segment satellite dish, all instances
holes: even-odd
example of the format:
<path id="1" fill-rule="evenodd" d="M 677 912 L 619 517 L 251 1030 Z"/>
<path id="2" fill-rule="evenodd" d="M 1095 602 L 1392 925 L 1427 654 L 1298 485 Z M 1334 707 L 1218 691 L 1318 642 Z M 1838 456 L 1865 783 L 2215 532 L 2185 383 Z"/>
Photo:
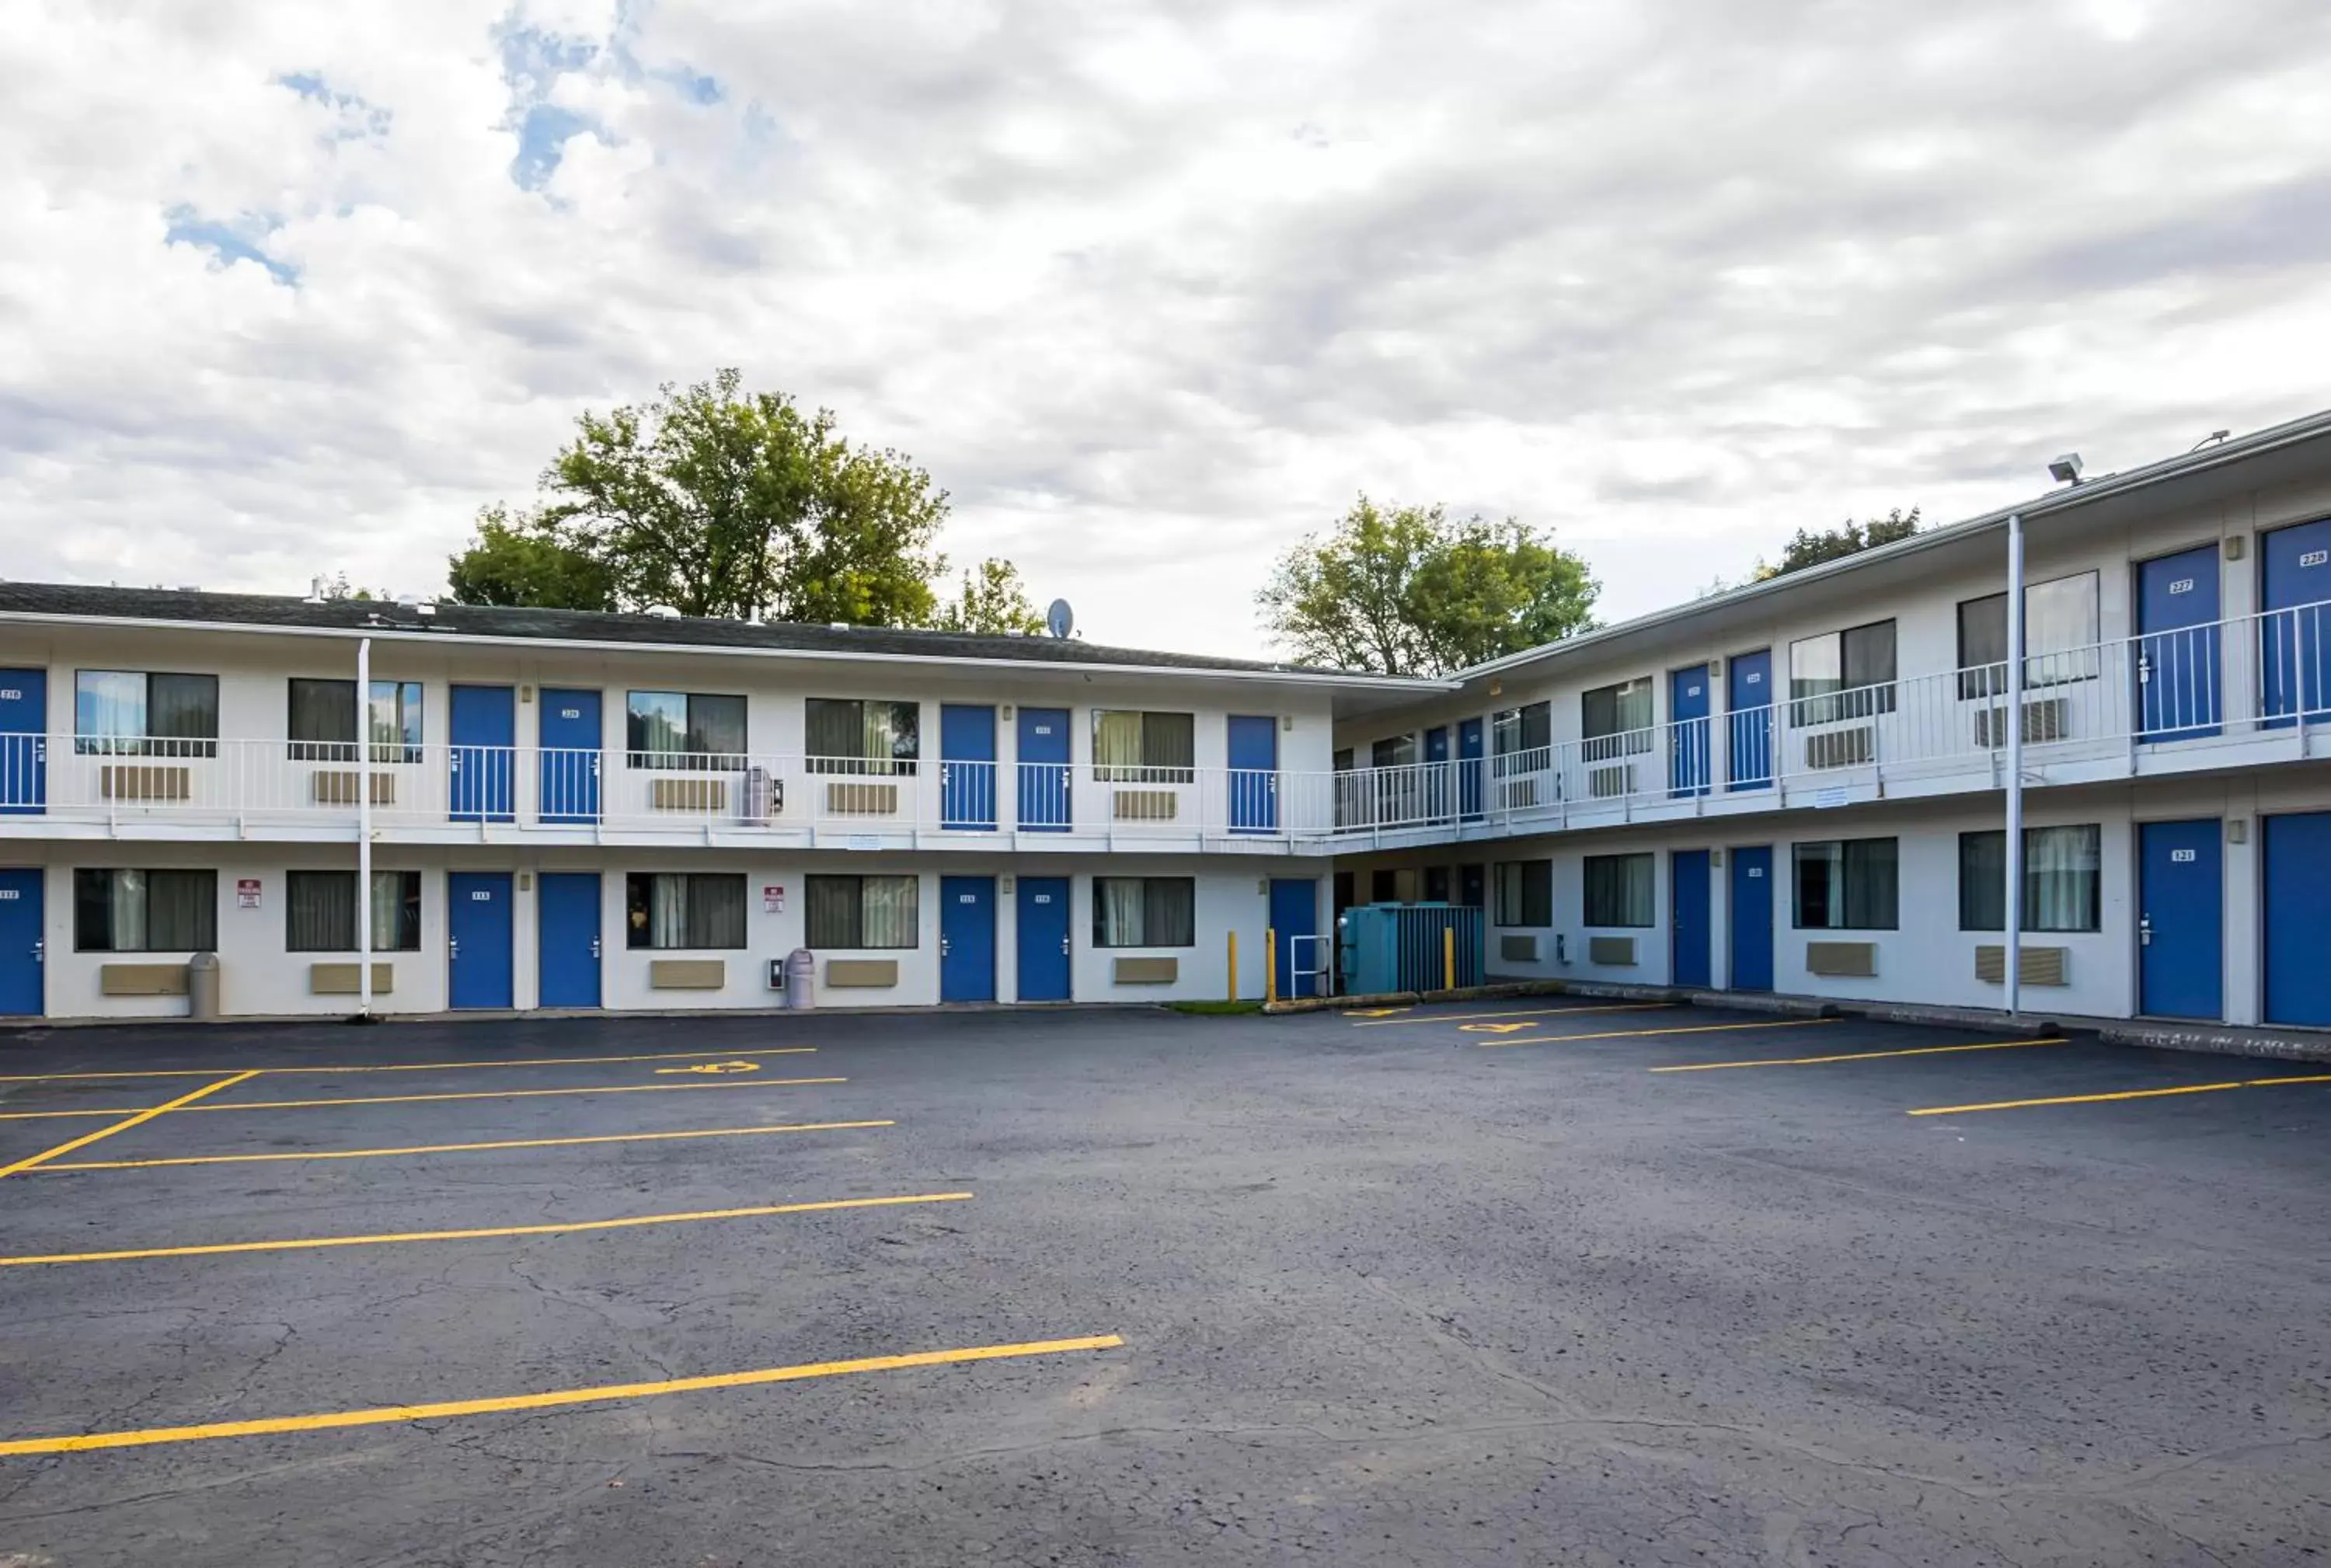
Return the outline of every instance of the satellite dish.
<path id="1" fill-rule="evenodd" d="M 1046 626 L 1051 635 L 1056 639 L 1065 640 L 1070 637 L 1074 630 L 1073 610 L 1063 597 L 1051 602 L 1046 613 Z"/>

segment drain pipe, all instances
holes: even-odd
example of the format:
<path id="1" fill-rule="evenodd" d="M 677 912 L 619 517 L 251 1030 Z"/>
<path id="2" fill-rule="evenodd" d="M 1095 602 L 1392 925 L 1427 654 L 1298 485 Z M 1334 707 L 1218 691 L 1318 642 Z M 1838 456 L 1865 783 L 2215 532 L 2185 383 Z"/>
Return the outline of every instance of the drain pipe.
<path id="1" fill-rule="evenodd" d="M 370 639 L 360 639 L 357 651 L 356 708 L 357 737 L 355 781 L 357 802 L 358 832 L 357 909 L 359 1018 L 369 1022 L 372 1006 L 371 954 L 373 946 L 371 879 L 372 870 L 370 722 L 369 700 Z"/>
<path id="2" fill-rule="evenodd" d="M 2011 1021 L 2021 1016 L 2020 956 L 2023 897 L 2022 773 L 2024 661 L 2024 534 L 2021 514 L 2011 514 L 2007 520 L 2008 541 L 2006 764 L 2005 799 L 2005 928 L 2003 947 L 2005 1001 Z"/>

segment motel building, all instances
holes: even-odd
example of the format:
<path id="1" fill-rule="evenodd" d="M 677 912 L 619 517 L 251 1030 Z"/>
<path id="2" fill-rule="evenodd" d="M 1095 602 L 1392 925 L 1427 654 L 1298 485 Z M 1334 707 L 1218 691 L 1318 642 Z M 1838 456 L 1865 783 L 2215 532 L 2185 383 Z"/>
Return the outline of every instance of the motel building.
<path id="1" fill-rule="evenodd" d="M 355 1010 L 366 961 L 376 1012 L 749 1010 L 780 1005 L 786 955 L 812 955 L 818 1006 L 1150 1002 L 1262 995 L 1268 953 L 1283 991 L 1308 989 L 1338 912 L 1352 904 L 1448 902 L 1482 908 L 1489 975 L 1979 1009 L 2005 1005 L 2008 741 L 2022 751 L 2022 1006 L 2050 1017 L 2331 1028 L 2331 413 L 2047 490 L 2019 508 L 2025 587 L 2011 605 L 2004 511 L 1429 681 L 1112 649 L 1069 640 L 0 583 L 0 1015 L 77 1020 L 186 1016 L 192 956 L 215 954 L 224 1016 L 340 1015 Z M 2010 680 L 2010 616 L 2021 613 L 2024 679 Z"/>

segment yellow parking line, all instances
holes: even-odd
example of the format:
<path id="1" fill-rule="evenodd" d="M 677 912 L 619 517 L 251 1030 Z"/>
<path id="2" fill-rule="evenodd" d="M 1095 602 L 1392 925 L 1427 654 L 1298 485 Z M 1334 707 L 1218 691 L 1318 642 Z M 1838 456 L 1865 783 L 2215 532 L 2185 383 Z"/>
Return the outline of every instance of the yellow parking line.
<path id="1" fill-rule="evenodd" d="M 1842 1022 L 1835 1019 L 1793 1019 L 1780 1021 L 1560 1035 L 1542 1035 L 1521 1039 L 1489 1040 L 1477 1042 L 1480 1049 L 1563 1043 L 1571 1041 L 1678 1035 L 1726 1031 L 1814 1026 Z"/>
<path id="2" fill-rule="evenodd" d="M 547 1147 L 829 1130 L 871 1129 L 896 1126 L 891 1119 L 830 1123 L 747 1126 L 378 1148 L 184 1156 L 124 1161 L 61 1163 L 43 1165 L 41 1169 L 52 1172 L 107 1170 L 229 1164 L 414 1155 L 443 1153 Z"/>
<path id="3" fill-rule="evenodd" d="M 628 1217 L 599 1221 L 537 1223 L 528 1225 L 395 1233 L 343 1235 L 300 1239 L 125 1250 L 77 1253 L 0 1257 L 0 1267 L 20 1267 L 321 1249 L 369 1245 L 589 1232 L 667 1224 L 966 1201 L 975 1197 L 968 1191 L 804 1202 Z"/>
<path id="4" fill-rule="evenodd" d="M 1709 1063 L 1681 1064 L 1654 1067 L 1647 1070 L 1655 1073 L 1676 1073 L 1764 1067 L 1813 1065 L 1941 1054 L 1993 1050 L 2068 1043 L 2062 1037 L 1872 1051 L 1788 1059 L 1760 1059 Z"/>
<path id="5" fill-rule="evenodd" d="M 59 1155 L 82 1148 L 169 1112 L 184 1107 L 211 1094 L 245 1081 L 255 1074 L 247 1071 L 221 1079 L 161 1105 L 139 1110 L 114 1124 L 0 1168 L 0 1179 L 31 1169 L 48 1167 L 48 1163 Z"/>
<path id="6" fill-rule="evenodd" d="M 1581 1007 L 1523 1010 L 1460 1014 L 1412 1016 L 1368 1021 L 1352 1024 L 1356 1028 L 1366 1028 L 1429 1025 L 1512 1018 L 1538 1017 L 1660 1010 L 1671 1008 L 1679 1004 L 1663 1003 L 1644 1003 Z"/>
<path id="7" fill-rule="evenodd" d="M 838 1085 L 850 1081 L 844 1077 L 741 1080 L 708 1083 L 564 1087 L 552 1088 L 499 1091 L 460 1091 L 402 1096 L 351 1097 L 201 1105 L 188 1107 L 195 1114 L 350 1106 L 361 1106 L 646 1092 L 671 1092 L 703 1089 Z M 72 1109 L 0 1114 L 0 1121 L 85 1117 L 127 1114 L 117 1110 Z"/>
<path id="8" fill-rule="evenodd" d="M 2286 1076 L 2185 1086 L 1912 1109 L 1906 1113 L 1917 1117 L 2035 1107 L 2124 1101 L 2295 1084 L 2331 1084 L 2331 1074 L 2319 1075 Z"/>
<path id="9" fill-rule="evenodd" d="M 380 1425 L 641 1399 L 677 1393 L 754 1386 L 824 1377 L 1114 1348 L 1123 1345 L 1120 1335 L 1106 1335 L 827 1362 L 647 1383 L 604 1385 L 529 1394 L 398 1406 L 192 1426 L 91 1433 L 0 1442 L 0 1456 L 51 1454 L 206 1440 Z"/>
<path id="10" fill-rule="evenodd" d="M 288 1065 L 250 1069 L 250 1074 L 287 1075 L 422 1071 L 646 1061 L 815 1053 L 817 1047 L 794 1047 L 662 1052 L 659 1053 L 381 1064 Z M 209 1077 L 224 1069 L 214 1068 L 197 1069 L 163 1069 L 0 1075 L 0 1083 L 21 1083 Z"/>

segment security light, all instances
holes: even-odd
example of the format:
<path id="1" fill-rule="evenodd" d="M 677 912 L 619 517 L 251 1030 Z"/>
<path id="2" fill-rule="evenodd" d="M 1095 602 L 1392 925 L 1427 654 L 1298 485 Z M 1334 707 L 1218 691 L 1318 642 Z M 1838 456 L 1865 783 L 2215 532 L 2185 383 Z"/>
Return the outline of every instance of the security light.
<path id="1" fill-rule="evenodd" d="M 2078 453 L 2066 453 L 2050 462 L 2049 469 L 2051 477 L 2059 482 L 2076 485 L 2080 482 L 2083 462 Z"/>

